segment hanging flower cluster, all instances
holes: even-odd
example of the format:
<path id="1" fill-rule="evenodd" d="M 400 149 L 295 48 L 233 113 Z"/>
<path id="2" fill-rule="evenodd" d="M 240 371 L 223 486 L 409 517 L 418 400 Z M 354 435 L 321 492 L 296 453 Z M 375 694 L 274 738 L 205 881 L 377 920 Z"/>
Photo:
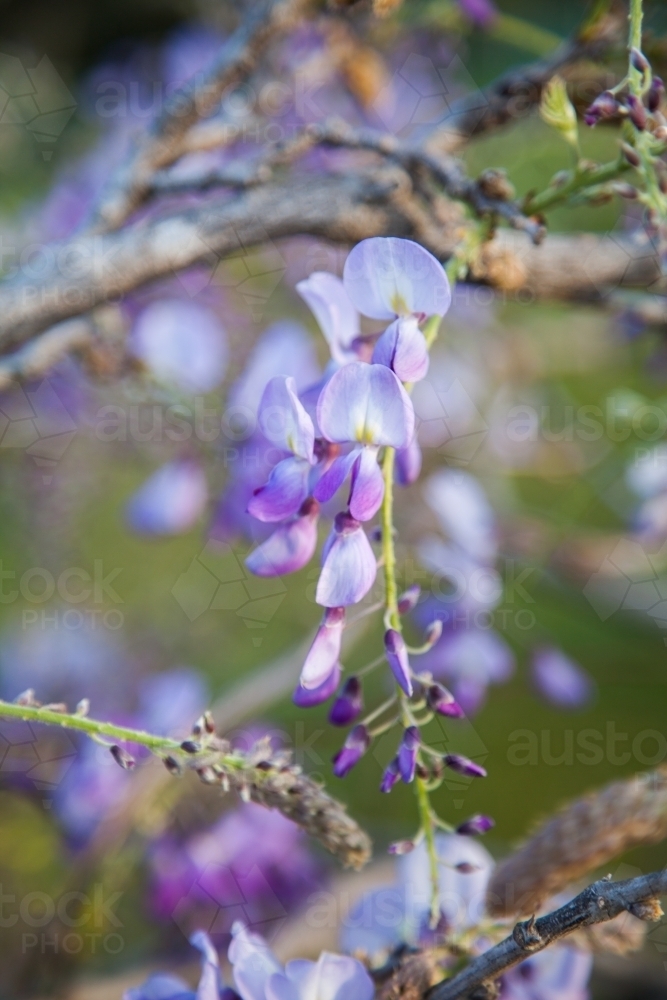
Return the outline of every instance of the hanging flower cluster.
<path id="1" fill-rule="evenodd" d="M 304 663 L 294 700 L 302 708 L 319 704 L 337 694 L 328 717 L 333 726 L 352 727 L 333 761 L 334 774 L 343 778 L 366 752 L 375 735 L 396 726 L 401 728 L 395 756 L 381 778 L 381 791 L 388 792 L 398 780 L 411 784 L 417 776 L 426 790 L 440 782 L 446 766 L 472 778 L 486 774 L 481 766 L 456 754 L 440 755 L 422 741 L 421 728 L 436 714 L 458 718 L 464 713 L 451 693 L 426 672 L 415 673 L 410 657 L 430 650 L 441 636 L 441 622 L 432 622 L 420 647 L 411 651 L 402 634 L 401 617 L 413 610 L 420 596 L 415 586 L 398 598 L 395 578 L 391 508 L 394 481 L 404 485 L 417 479 L 421 465 L 410 386 L 427 375 L 429 364 L 429 344 L 452 301 L 449 281 L 440 263 L 417 243 L 395 238 L 370 238 L 357 245 L 347 257 L 342 278 L 318 271 L 296 287 L 311 308 L 330 347 L 331 360 L 320 382 L 299 394 L 294 377 L 276 374 L 265 384 L 258 410 L 258 427 L 277 457 L 264 484 L 255 489 L 246 509 L 257 520 L 276 527 L 246 559 L 247 568 L 259 576 L 276 576 L 302 569 L 315 554 L 319 516 L 344 489 L 345 505 L 333 514 L 333 523 L 323 547 L 315 600 L 324 608 L 322 620 Z M 362 719 L 364 702 L 361 677 L 349 676 L 342 683 L 341 648 L 347 608 L 365 599 L 375 582 L 379 562 L 365 526 L 381 511 L 381 528 L 370 535 L 381 542 L 386 591 L 384 655 L 368 668 L 385 661 L 396 683 L 394 696 Z M 389 323 L 380 335 L 363 336 L 360 316 Z M 482 833 L 492 824 L 486 817 L 474 817 L 459 827 L 465 833 Z M 421 837 L 434 817 L 430 814 L 422 817 Z"/>

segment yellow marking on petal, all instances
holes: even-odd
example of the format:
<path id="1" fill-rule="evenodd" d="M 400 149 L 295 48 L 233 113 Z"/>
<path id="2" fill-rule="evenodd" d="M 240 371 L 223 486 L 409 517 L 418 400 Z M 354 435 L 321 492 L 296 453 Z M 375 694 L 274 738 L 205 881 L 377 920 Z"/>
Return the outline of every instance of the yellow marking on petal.
<path id="1" fill-rule="evenodd" d="M 397 291 L 395 291 L 391 298 L 390 303 L 392 308 L 397 315 L 398 316 L 406 316 L 411 314 L 411 311 L 401 294 Z"/>

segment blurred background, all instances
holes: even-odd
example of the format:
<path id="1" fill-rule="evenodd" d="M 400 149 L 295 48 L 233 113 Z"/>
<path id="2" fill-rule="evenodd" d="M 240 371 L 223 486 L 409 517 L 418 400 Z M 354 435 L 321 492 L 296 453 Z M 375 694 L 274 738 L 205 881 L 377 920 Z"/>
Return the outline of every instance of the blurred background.
<path id="1" fill-rule="evenodd" d="M 343 736 L 326 723 L 327 706 L 303 711 L 290 702 L 305 646 L 318 620 L 314 565 L 284 580 L 257 580 L 242 565 L 254 541 L 232 486 L 254 462 L 245 422 L 258 400 L 257 381 L 298 362 L 303 388 L 327 361 L 324 340 L 293 286 L 315 269 L 341 270 L 346 252 L 303 238 L 263 248 L 162 282 L 113 307 L 120 334 L 117 353 L 63 362 L 46 378 L 0 395 L 0 693 L 9 699 L 32 686 L 42 701 L 91 699 L 92 714 L 171 733 L 185 733 L 200 710 L 210 704 L 241 746 L 267 731 L 307 770 L 321 776 L 374 838 L 379 860 L 391 841 L 411 835 L 415 821 L 411 789 L 376 790 L 391 749 L 380 744 L 345 782 L 330 777 L 330 760 Z M 436 613 L 445 621 L 445 638 L 429 666 L 468 699 L 466 720 L 447 720 L 433 739 L 485 763 L 487 782 L 449 780 L 436 795 L 437 810 L 455 823 L 478 810 L 496 818 L 485 845 L 499 857 L 560 803 L 596 785 L 665 763 L 667 756 L 665 643 L 667 631 L 667 358 L 663 327 L 639 321 L 631 299 L 593 305 L 542 304 L 464 284 L 444 322 L 428 377 L 414 395 L 425 459 L 423 478 L 398 495 L 399 568 L 403 585 L 421 584 L 424 596 L 411 622 L 415 636 Z M 188 781 L 171 782 L 143 759 L 132 776 L 120 771 L 100 747 L 23 724 L 0 725 L 0 993 L 4 996 L 120 996 L 117 976 L 188 956 L 186 936 L 196 925 L 209 928 L 220 945 L 237 916 L 279 943 L 316 889 L 341 883 L 329 859 L 285 822 Z M 0 9 L 0 204 L 5 268 L 21 247 L 37 271 L 42 243 L 75 233 L 136 130 L 146 127 L 168 89 L 201 70 L 236 20 L 235 5 L 215 0 L 3 1 Z M 579 24 L 583 6 L 575 0 L 500 3 L 493 17 L 480 5 L 427 0 L 369 28 L 380 60 L 360 48 L 352 65 L 336 57 L 335 40 L 310 31 L 272 56 L 296 81 L 282 124 L 331 111 L 406 135 L 445 116 L 451 96 L 484 86 L 505 69 L 548 53 Z M 492 506 L 500 537 L 498 593 L 464 594 L 438 568 L 438 543 L 448 532 L 423 485 L 443 467 L 476 477 Z M 556 170 L 570 166 L 570 150 L 533 112 L 465 148 L 469 171 L 503 166 L 520 195 L 543 188 Z M 667 936 L 659 925 L 639 958 L 601 960 L 594 979 L 594 997 L 664 997 Z M 550 230 L 621 233 L 637 224 L 632 202 L 553 211 Z M 155 356 L 151 333 L 171 325 L 199 328 L 202 363 Z M 355 671 L 376 657 L 382 626 L 371 616 L 352 629 L 344 662 Z M 618 863 L 617 878 L 663 867 L 664 846 L 637 850 Z M 582 134 L 584 155 L 601 161 L 614 155 L 616 134 L 602 127 Z M 665 5 L 646 7 L 657 53 L 664 52 Z M 372 674 L 365 700 L 379 699 L 386 679 Z M 299 81 L 305 79 L 308 108 L 300 107 Z M 353 15 L 351 32 L 367 26 Z"/>

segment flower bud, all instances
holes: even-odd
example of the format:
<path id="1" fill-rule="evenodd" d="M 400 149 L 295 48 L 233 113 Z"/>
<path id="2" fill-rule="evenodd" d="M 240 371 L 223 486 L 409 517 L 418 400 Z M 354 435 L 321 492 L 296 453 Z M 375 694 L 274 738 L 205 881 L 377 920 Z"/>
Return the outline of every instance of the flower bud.
<path id="1" fill-rule="evenodd" d="M 398 759 L 396 756 L 389 764 L 384 771 L 380 787 L 380 791 L 383 793 L 389 793 L 400 777 Z"/>
<path id="2" fill-rule="evenodd" d="M 348 726 L 358 717 L 363 708 L 363 697 L 361 681 L 355 676 L 350 676 L 346 682 L 341 692 L 331 707 L 328 718 L 331 724 L 337 726 Z"/>
<path id="3" fill-rule="evenodd" d="M 441 619 L 436 619 L 427 626 L 425 633 L 425 642 L 429 647 L 433 647 L 439 640 L 442 635 L 443 629 L 443 623 Z"/>
<path id="4" fill-rule="evenodd" d="M 664 91 L 664 83 L 660 77 L 654 76 L 645 98 L 648 109 L 651 113 L 656 112 L 659 108 Z"/>
<path id="5" fill-rule="evenodd" d="M 461 835 L 481 835 L 487 832 L 495 826 L 495 822 L 492 818 L 478 813 L 462 823 L 455 831 Z"/>
<path id="6" fill-rule="evenodd" d="M 442 758 L 445 765 L 458 773 L 468 777 L 486 777 L 487 773 L 485 769 L 465 756 L 457 754 L 447 754 Z"/>
<path id="7" fill-rule="evenodd" d="M 406 695 L 411 696 L 413 692 L 410 667 L 405 641 L 400 633 L 392 628 L 385 633 L 384 641 L 386 658 L 397 682 Z"/>
<path id="8" fill-rule="evenodd" d="M 458 704 L 449 690 L 439 683 L 433 683 L 428 688 L 426 692 L 426 698 L 429 708 L 433 711 L 445 716 L 455 718 L 461 718 L 464 714 L 463 710 Z"/>
<path id="9" fill-rule="evenodd" d="M 477 872 L 481 870 L 480 866 L 474 864 L 470 862 L 463 861 L 458 863 L 454 866 L 457 871 L 463 874 L 471 874 Z"/>
<path id="10" fill-rule="evenodd" d="M 183 751 L 189 754 L 196 754 L 202 749 L 201 744 L 191 740 L 186 740 L 181 743 L 180 746 Z"/>
<path id="11" fill-rule="evenodd" d="M 402 781 L 409 784 L 414 779 L 418 753 L 420 744 L 420 737 L 419 730 L 414 726 L 409 726 L 404 732 L 400 747 L 398 753 L 398 765 Z"/>
<path id="12" fill-rule="evenodd" d="M 341 778 L 346 776 L 366 752 L 370 744 L 370 738 L 366 726 L 359 724 L 350 731 L 342 747 L 333 757 L 333 771 L 336 776 Z"/>
<path id="13" fill-rule="evenodd" d="M 415 846 L 414 842 L 410 840 L 404 840 L 402 841 L 396 841 L 389 845 L 388 852 L 391 855 L 400 856 L 411 852 L 414 850 Z"/>
<path id="14" fill-rule="evenodd" d="M 592 126 L 596 125 L 599 121 L 615 117 L 618 113 L 620 107 L 619 103 L 613 95 L 608 91 L 603 91 L 584 112 L 584 120 L 587 125 Z"/>
<path id="15" fill-rule="evenodd" d="M 633 147 L 626 143 L 621 143 L 621 150 L 624 157 L 630 165 L 636 168 L 640 166 L 641 161 L 639 156 Z"/>
<path id="16" fill-rule="evenodd" d="M 110 747 L 110 752 L 113 758 L 122 769 L 130 770 L 135 767 L 135 761 L 123 748 L 118 745 L 114 745 Z"/>
<path id="17" fill-rule="evenodd" d="M 628 110 L 628 115 L 633 124 L 638 130 L 642 131 L 646 128 L 647 120 L 647 114 L 646 109 L 640 99 L 633 94 L 628 94 L 625 98 L 625 104 Z"/>
<path id="18" fill-rule="evenodd" d="M 632 66 L 641 73 L 644 74 L 649 70 L 650 66 L 649 62 L 641 51 L 635 47 L 633 47 L 630 54 Z"/>
<path id="19" fill-rule="evenodd" d="M 638 191 L 634 186 L 628 183 L 620 182 L 613 182 L 612 187 L 614 193 L 628 200 L 635 200 L 638 196 Z"/>
<path id="20" fill-rule="evenodd" d="M 661 142 L 667 142 L 667 126 L 663 125 L 659 125 L 658 127 L 654 129 L 653 134 L 655 139 Z"/>
<path id="21" fill-rule="evenodd" d="M 168 756 L 163 758 L 163 762 L 167 770 L 173 775 L 179 775 L 183 772 L 180 763 L 172 756 Z"/>
<path id="22" fill-rule="evenodd" d="M 416 606 L 420 597 L 421 589 L 420 584 L 414 584 L 398 597 L 398 608 L 399 614 L 404 615 L 412 611 Z"/>

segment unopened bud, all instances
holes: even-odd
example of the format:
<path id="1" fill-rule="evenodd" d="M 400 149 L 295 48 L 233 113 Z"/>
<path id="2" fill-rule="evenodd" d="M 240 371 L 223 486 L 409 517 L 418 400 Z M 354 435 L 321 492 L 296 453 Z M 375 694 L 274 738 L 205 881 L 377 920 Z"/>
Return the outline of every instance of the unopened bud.
<path id="1" fill-rule="evenodd" d="M 633 124 L 638 130 L 642 131 L 646 128 L 647 120 L 647 111 L 640 99 L 633 94 L 628 94 L 625 98 L 625 103 L 628 110 L 628 115 Z"/>
<path id="2" fill-rule="evenodd" d="M 620 107 L 619 103 L 613 95 L 608 91 L 603 91 L 584 112 L 584 120 L 587 125 L 592 126 L 596 125 L 599 121 L 615 117 L 619 112 Z"/>
<path id="3" fill-rule="evenodd" d="M 90 702 L 88 698 L 83 698 L 77 703 L 75 711 L 75 715 L 84 717 L 88 715 L 90 708 Z"/>
<path id="4" fill-rule="evenodd" d="M 425 631 L 425 643 L 430 647 L 434 646 L 442 636 L 443 628 L 443 623 L 440 619 L 436 619 L 429 624 Z"/>
<path id="5" fill-rule="evenodd" d="M 114 745 L 110 747 L 110 752 L 113 758 L 122 769 L 130 770 L 135 767 L 135 761 L 123 748 L 118 745 Z"/>
<path id="6" fill-rule="evenodd" d="M 14 699 L 16 704 L 28 707 L 40 707 L 40 703 L 36 700 L 34 689 L 28 688 Z"/>
<path id="7" fill-rule="evenodd" d="M 202 749 L 201 744 L 191 740 L 186 740 L 181 743 L 180 746 L 183 751 L 189 754 L 196 754 Z"/>
<path id="8" fill-rule="evenodd" d="M 614 193 L 628 200 L 635 200 L 638 196 L 638 192 L 636 188 L 630 184 L 622 182 L 616 182 L 611 185 Z"/>
<path id="9" fill-rule="evenodd" d="M 398 608 L 399 614 L 404 615 L 412 611 L 418 603 L 421 591 L 421 587 L 417 584 L 413 584 L 406 591 L 402 593 L 398 599 Z"/>
<path id="10" fill-rule="evenodd" d="M 651 84 L 645 98 L 648 109 L 651 113 L 655 113 L 659 108 L 664 91 L 664 84 L 661 78 L 656 76 L 652 80 Z"/>
<path id="11" fill-rule="evenodd" d="M 626 161 L 632 166 L 636 168 L 640 166 L 640 158 L 634 148 L 626 143 L 621 143 L 621 150 Z"/>
<path id="12" fill-rule="evenodd" d="M 197 773 L 201 781 L 206 784 L 210 785 L 218 783 L 218 776 L 212 766 L 207 766 L 197 769 Z"/>
<path id="13" fill-rule="evenodd" d="M 633 67 L 644 75 L 649 70 L 650 66 L 649 62 L 641 51 L 634 46 L 631 50 L 631 62 Z"/>
<path id="14" fill-rule="evenodd" d="M 388 854 L 399 856 L 412 852 L 414 850 L 415 846 L 414 842 L 410 840 L 405 840 L 401 841 L 397 841 L 390 844 L 388 848 Z"/>
<path id="15" fill-rule="evenodd" d="M 166 768 L 171 774 L 175 775 L 179 775 L 183 772 L 180 764 L 173 756 L 168 756 L 163 758 L 163 762 Z"/>

